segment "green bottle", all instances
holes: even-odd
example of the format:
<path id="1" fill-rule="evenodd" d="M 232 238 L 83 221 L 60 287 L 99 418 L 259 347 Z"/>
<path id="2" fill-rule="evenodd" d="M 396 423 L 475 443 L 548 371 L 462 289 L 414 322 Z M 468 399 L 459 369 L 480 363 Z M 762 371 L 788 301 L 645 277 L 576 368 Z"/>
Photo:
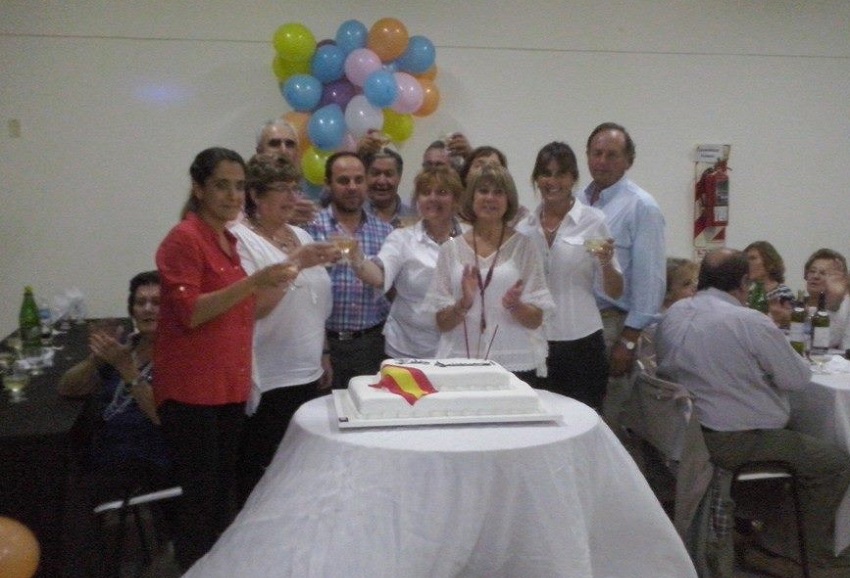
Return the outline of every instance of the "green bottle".
<path id="1" fill-rule="evenodd" d="M 748 300 L 748 306 L 761 312 L 767 314 L 768 312 L 768 302 L 763 282 L 756 281 L 750 290 Z"/>
<path id="2" fill-rule="evenodd" d="M 812 334 L 811 355 L 824 355 L 828 353 L 830 342 L 830 320 L 825 301 L 826 297 L 825 293 L 820 293 L 818 300 L 818 305 L 817 310 L 813 316 L 811 321 L 812 327 Z"/>
<path id="3" fill-rule="evenodd" d="M 805 357 L 807 345 L 806 332 L 806 325 L 808 314 L 804 299 L 804 294 L 801 289 L 797 294 L 797 297 L 793 304 L 790 321 L 789 337 L 789 341 L 792 346 L 801 356 Z"/>
<path id="4" fill-rule="evenodd" d="M 19 315 L 19 325 L 20 335 L 24 352 L 41 347 L 40 333 L 41 334 L 39 311 L 34 296 L 32 286 L 26 286 L 22 303 Z"/>

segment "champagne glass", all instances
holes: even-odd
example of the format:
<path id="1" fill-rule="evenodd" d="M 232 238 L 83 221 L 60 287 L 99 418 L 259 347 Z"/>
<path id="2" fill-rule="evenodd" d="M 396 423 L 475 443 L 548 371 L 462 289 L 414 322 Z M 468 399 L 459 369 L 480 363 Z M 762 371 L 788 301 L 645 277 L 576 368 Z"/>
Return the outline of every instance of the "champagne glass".
<path id="1" fill-rule="evenodd" d="M 588 252 L 594 254 L 598 253 L 602 251 L 608 239 L 604 237 L 590 237 L 584 240 L 584 246 Z"/>
<path id="2" fill-rule="evenodd" d="M 9 401 L 14 404 L 19 403 L 27 399 L 23 392 L 29 381 L 29 375 L 25 372 L 17 368 L 14 368 L 3 376 L 3 382 L 4 388 L 9 394 Z"/>
<path id="3" fill-rule="evenodd" d="M 810 349 L 809 356 L 810 361 L 813 365 L 813 373 L 822 374 L 826 373 L 825 364 L 830 361 L 832 356 L 826 351 L 811 351 Z"/>

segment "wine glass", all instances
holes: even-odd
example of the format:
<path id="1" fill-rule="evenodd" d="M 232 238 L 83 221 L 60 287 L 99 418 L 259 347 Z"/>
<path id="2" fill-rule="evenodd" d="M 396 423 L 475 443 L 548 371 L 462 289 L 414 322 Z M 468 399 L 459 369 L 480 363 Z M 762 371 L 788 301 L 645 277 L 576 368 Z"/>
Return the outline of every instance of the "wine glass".
<path id="1" fill-rule="evenodd" d="M 825 364 L 830 361 L 832 356 L 826 351 L 821 352 L 819 351 L 809 351 L 809 359 L 814 365 L 812 369 L 815 374 L 822 374 L 826 373 Z"/>
<path id="2" fill-rule="evenodd" d="M 607 242 L 607 238 L 603 237 L 590 237 L 584 240 L 584 246 L 589 253 L 595 254 L 601 252 Z"/>
<path id="3" fill-rule="evenodd" d="M 9 401 L 14 404 L 19 403 L 27 399 L 24 393 L 24 388 L 28 385 L 30 377 L 26 372 L 20 370 L 19 368 L 14 367 L 3 376 L 3 382 L 4 388 L 9 394 Z"/>
<path id="4" fill-rule="evenodd" d="M 357 245 L 357 240 L 349 235 L 344 233 L 334 233 L 329 237 L 329 241 L 333 243 L 340 252 L 342 257 L 341 261 L 350 265 L 350 255 Z"/>

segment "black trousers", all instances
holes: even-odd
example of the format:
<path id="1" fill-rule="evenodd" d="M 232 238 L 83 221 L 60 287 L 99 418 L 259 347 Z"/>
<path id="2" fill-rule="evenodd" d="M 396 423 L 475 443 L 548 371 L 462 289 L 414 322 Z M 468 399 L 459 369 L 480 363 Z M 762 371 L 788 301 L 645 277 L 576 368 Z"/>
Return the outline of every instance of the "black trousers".
<path id="1" fill-rule="evenodd" d="M 378 373 L 382 361 L 386 358 L 384 337 L 380 330 L 376 330 L 353 339 L 343 340 L 328 337 L 331 364 L 333 369 L 333 389 L 347 389 L 349 379 L 361 375 L 373 375 Z"/>
<path id="2" fill-rule="evenodd" d="M 294 414 L 301 405 L 319 396 L 318 380 L 307 384 L 277 388 L 263 393 L 257 411 L 247 419 L 241 445 L 241 464 L 239 470 L 241 503 L 244 503 L 272 460 Z"/>
<path id="3" fill-rule="evenodd" d="M 571 341 L 550 341 L 547 362 L 548 377 L 542 380 L 541 388 L 573 398 L 586 404 L 600 413 L 608 381 L 609 365 L 604 342 L 603 331 L 600 330 L 583 338 Z"/>
<path id="4" fill-rule="evenodd" d="M 176 478 L 184 493 L 179 503 L 175 541 L 175 552 L 178 563 L 184 571 L 208 551 L 233 519 L 237 510 L 236 470 L 244 418 L 244 404 L 230 404 L 211 406 L 202 406 L 166 401 L 159 408 L 162 430 L 174 458 Z"/>

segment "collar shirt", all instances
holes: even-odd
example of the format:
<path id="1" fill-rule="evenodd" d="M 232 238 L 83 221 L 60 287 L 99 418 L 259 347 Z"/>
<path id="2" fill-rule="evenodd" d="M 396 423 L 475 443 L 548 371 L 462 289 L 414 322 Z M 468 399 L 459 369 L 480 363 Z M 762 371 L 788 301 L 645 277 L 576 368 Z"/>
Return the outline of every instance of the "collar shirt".
<path id="1" fill-rule="evenodd" d="M 585 239 L 596 237 L 610 237 L 603 213 L 582 203 L 577 198 L 573 206 L 561 222 L 551 246 L 547 243 L 540 221 L 542 204 L 516 225 L 517 231 L 529 237 L 542 257 L 548 286 L 555 303 L 555 310 L 544 320 L 544 328 L 548 341 L 570 341 L 582 338 L 602 329 L 602 321 L 595 301 L 594 286 L 602 287 L 602 265 L 584 246 Z M 612 264 L 616 270 L 621 271 L 615 255 Z"/>
<path id="2" fill-rule="evenodd" d="M 357 278 L 352 267 L 344 262 L 330 266 L 329 273 L 331 277 L 333 296 L 333 307 L 331 315 L 327 321 L 326 328 L 333 331 L 357 331 L 371 328 L 385 321 L 389 310 L 390 304 L 381 290 L 365 284 Z M 360 224 L 355 231 L 354 235 L 365 258 L 371 258 L 377 255 L 384 241 L 393 230 L 391 225 L 363 212 Z M 327 242 L 334 233 L 346 233 L 334 216 L 333 204 L 319 213 L 316 220 L 304 227 L 316 241 Z"/>
<path id="3" fill-rule="evenodd" d="M 656 201 L 650 194 L 624 176 L 620 181 L 601 191 L 597 203 L 593 206 L 605 214 L 606 223 L 615 241 L 617 258 L 621 266 L 624 277 L 624 292 L 620 299 L 615 300 L 605 295 L 598 285 L 596 291 L 597 306 L 601 309 L 615 307 L 628 313 L 624 325 L 636 329 L 641 329 L 657 320 L 666 289 L 666 262 L 664 229 L 665 225 L 664 218 Z M 584 191 L 582 201 L 589 205 L 594 186 L 592 182 Z"/>
<path id="4" fill-rule="evenodd" d="M 386 239 L 377 257 L 384 271 L 384 291 L 388 292 L 394 286 L 396 290 L 384 331 L 387 353 L 393 357 L 435 358 L 440 333 L 437 327 L 435 315 L 424 307 L 424 299 L 433 277 L 440 247 L 426 232 L 421 220 L 413 226 L 394 230 Z M 455 236 L 461 232 L 459 223 L 455 221 L 453 228 Z"/>
<path id="5" fill-rule="evenodd" d="M 786 427 L 790 413 L 787 391 L 805 389 L 809 384 L 811 372 L 807 363 L 792 349 L 782 331 L 777 328 L 769 316 L 743 306 L 729 293 L 711 288 L 697 292 L 696 296 L 678 301 L 669 308 L 659 324 L 656 334 L 656 345 L 659 375 L 683 385 L 695 398 L 695 412 L 701 424 L 716 431 L 742 431 L 760 429 L 777 429 Z"/>
<path id="6" fill-rule="evenodd" d="M 396 195 L 396 209 L 390 220 L 386 222 L 394 228 L 399 228 L 406 224 L 402 221 L 406 218 L 419 216 L 416 208 L 403 202 L 400 196 Z M 377 219 L 381 220 L 371 201 L 368 199 L 364 205 L 364 211 L 369 215 Z"/>

